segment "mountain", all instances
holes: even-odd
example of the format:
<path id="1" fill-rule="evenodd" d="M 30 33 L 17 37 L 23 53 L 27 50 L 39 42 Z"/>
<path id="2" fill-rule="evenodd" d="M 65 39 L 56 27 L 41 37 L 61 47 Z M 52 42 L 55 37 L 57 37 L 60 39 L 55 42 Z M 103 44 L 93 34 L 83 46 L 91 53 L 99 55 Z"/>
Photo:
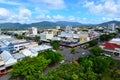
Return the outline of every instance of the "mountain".
<path id="1" fill-rule="evenodd" d="M 77 22 L 71 22 L 63 21 L 59 21 L 55 23 L 62 26 L 68 26 L 66 25 L 73 26 L 82 26 L 84 24 Z"/>
<path id="2" fill-rule="evenodd" d="M 56 28 L 54 27 L 59 26 L 64 27 L 68 25 L 70 26 L 77 27 L 82 27 L 87 26 L 87 27 L 91 26 L 89 27 L 100 26 L 108 26 L 108 24 L 113 23 L 117 25 L 118 26 L 120 26 L 120 21 L 112 21 L 106 22 L 99 24 L 84 24 L 77 22 L 73 22 L 61 21 L 53 22 L 47 21 L 43 21 L 41 22 L 33 23 L 29 24 L 25 24 L 15 23 L 1 23 L 0 25 L 0 29 L 25 29 L 35 26 L 33 27 L 42 28 Z"/>
<path id="3" fill-rule="evenodd" d="M 114 23 L 115 25 L 120 26 L 120 21 L 108 21 L 110 22 L 106 22 L 96 25 L 99 26 L 108 26 L 108 24 Z"/>

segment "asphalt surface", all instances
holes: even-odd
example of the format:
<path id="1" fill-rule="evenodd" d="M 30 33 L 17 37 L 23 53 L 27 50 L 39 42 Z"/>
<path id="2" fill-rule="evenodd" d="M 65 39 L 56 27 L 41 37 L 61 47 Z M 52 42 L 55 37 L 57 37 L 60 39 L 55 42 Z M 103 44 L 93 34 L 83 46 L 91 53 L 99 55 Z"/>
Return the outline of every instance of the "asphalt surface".
<path id="1" fill-rule="evenodd" d="M 72 54 L 71 52 L 71 48 L 65 48 L 61 51 L 57 51 L 60 52 L 64 57 L 65 63 L 67 63 L 72 62 L 76 60 L 81 56 L 88 56 L 89 55 L 89 51 L 88 50 L 84 50 L 84 49 L 78 47 L 77 49 L 76 47 L 76 54 Z"/>

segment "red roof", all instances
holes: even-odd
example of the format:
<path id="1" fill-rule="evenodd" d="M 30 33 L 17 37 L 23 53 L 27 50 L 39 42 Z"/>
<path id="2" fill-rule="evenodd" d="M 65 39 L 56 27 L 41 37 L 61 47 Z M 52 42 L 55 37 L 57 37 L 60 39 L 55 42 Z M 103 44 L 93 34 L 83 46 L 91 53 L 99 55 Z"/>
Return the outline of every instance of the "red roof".
<path id="1" fill-rule="evenodd" d="M 120 45 L 113 43 L 107 43 L 109 42 L 105 43 L 101 46 L 104 46 L 104 49 L 115 50 L 115 48 L 120 48 Z"/>

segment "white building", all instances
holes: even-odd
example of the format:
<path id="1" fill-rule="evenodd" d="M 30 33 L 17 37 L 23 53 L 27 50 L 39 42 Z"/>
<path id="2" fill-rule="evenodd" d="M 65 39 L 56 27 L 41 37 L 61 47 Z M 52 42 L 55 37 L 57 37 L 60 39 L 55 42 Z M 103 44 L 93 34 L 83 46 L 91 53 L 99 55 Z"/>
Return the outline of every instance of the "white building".
<path id="1" fill-rule="evenodd" d="M 41 40 L 45 41 L 49 39 L 52 39 L 54 35 L 53 32 L 44 32 L 40 34 L 40 36 Z"/>
<path id="2" fill-rule="evenodd" d="M 35 27 L 31 27 L 33 28 L 29 29 L 30 34 L 35 35 L 37 35 L 37 28 Z"/>
<path id="3" fill-rule="evenodd" d="M 60 29 L 60 26 L 56 26 L 56 29 Z"/>
<path id="4" fill-rule="evenodd" d="M 31 57 L 39 55 L 38 54 L 38 52 L 42 52 L 43 51 L 52 49 L 52 47 L 47 45 L 40 45 L 38 46 L 30 47 L 30 48 L 22 50 L 20 53 L 24 54 L 26 56 L 30 56 Z"/>
<path id="5" fill-rule="evenodd" d="M 66 33 L 72 33 L 72 27 L 70 26 L 66 26 Z"/>
<path id="6" fill-rule="evenodd" d="M 5 35 L 0 35 L 0 41 L 2 39 L 11 38 L 11 36 Z"/>
<path id="7" fill-rule="evenodd" d="M 5 63 L 5 67 L 8 67 L 13 65 L 18 62 L 17 61 L 8 51 L 3 51 L 0 55 L 0 56 L 4 62 Z"/>
<path id="8" fill-rule="evenodd" d="M 108 30 L 113 31 L 115 31 L 115 24 L 113 23 L 109 24 L 108 25 Z"/>
<path id="9" fill-rule="evenodd" d="M 113 43 L 120 45 L 120 38 L 114 38 L 108 42 Z"/>

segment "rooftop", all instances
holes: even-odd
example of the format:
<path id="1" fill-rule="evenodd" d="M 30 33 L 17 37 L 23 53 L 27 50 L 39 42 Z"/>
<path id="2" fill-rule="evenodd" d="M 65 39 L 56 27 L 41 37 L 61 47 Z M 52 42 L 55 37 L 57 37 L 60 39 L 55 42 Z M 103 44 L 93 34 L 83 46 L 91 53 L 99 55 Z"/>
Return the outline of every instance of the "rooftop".
<path id="1" fill-rule="evenodd" d="M 101 45 L 105 47 L 103 47 L 104 49 L 115 50 L 115 48 L 120 48 L 120 45 L 114 43 L 110 43 L 108 42 Z"/>

